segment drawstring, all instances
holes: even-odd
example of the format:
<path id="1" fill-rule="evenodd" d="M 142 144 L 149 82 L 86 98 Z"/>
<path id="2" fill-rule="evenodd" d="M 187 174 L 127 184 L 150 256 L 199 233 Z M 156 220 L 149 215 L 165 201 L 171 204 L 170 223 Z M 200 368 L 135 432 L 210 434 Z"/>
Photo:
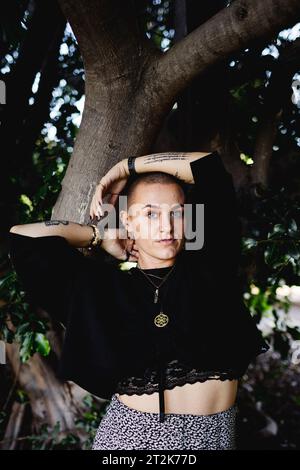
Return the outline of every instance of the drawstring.
<path id="1" fill-rule="evenodd" d="M 160 309 L 158 314 L 156 309 L 156 315 L 154 319 L 154 323 L 158 329 L 163 331 L 159 332 L 158 331 L 158 335 L 162 334 L 163 336 L 162 338 L 158 337 L 158 343 L 156 344 L 156 348 L 158 366 L 159 388 L 159 421 L 164 423 L 165 417 L 164 387 L 165 377 L 164 378 L 165 371 L 165 367 L 163 361 L 162 363 L 160 348 L 160 339 L 164 340 L 164 332 L 164 327 L 168 325 L 170 319 L 164 312 L 162 306 L 162 302 L 160 302 Z M 176 261 L 166 275 L 162 278 L 153 274 L 147 274 L 141 269 L 138 264 L 137 267 L 144 275 L 147 279 L 155 288 L 154 298 L 153 303 L 158 306 L 159 293 L 159 289 L 173 271 L 177 265 Z M 149 275 L 163 280 L 158 286 L 149 278 Z M 166 297 L 166 291 L 163 296 Z"/>
<path id="2" fill-rule="evenodd" d="M 158 376 L 159 394 L 159 422 L 164 422 L 165 418 L 165 405 L 164 396 L 165 374 L 165 367 L 163 359 L 161 353 L 159 341 L 156 344 L 156 349 L 157 371 Z"/>
<path id="3" fill-rule="evenodd" d="M 160 360 L 159 363 L 158 369 L 159 381 L 159 420 L 160 422 L 164 422 L 165 416 L 165 411 L 164 392 L 164 369 L 163 365 Z"/>

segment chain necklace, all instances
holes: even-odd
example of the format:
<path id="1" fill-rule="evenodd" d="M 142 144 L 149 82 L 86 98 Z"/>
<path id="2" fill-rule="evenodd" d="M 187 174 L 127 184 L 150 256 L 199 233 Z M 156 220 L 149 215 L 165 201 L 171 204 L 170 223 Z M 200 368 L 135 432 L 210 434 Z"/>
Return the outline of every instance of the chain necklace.
<path id="1" fill-rule="evenodd" d="M 159 334 L 158 343 L 156 343 L 156 351 L 158 363 L 159 389 L 159 410 L 160 422 L 164 421 L 164 411 L 165 407 L 164 402 L 164 361 L 161 356 L 161 353 L 159 347 L 159 343 L 161 339 Z M 154 284 L 147 274 L 137 265 L 137 267 L 145 276 L 148 281 L 153 285 L 155 289 L 154 298 L 154 303 L 157 304 L 159 294 L 159 290 L 162 285 L 174 269 L 176 264 L 176 261 L 168 272 L 161 280 L 160 284 L 158 286 Z M 155 316 L 154 321 L 155 326 L 160 328 L 166 326 L 169 322 L 169 317 L 163 312 L 162 307 L 162 303 L 161 301 L 160 309 L 160 313 Z M 156 277 L 160 276 L 153 276 Z"/>
<path id="2" fill-rule="evenodd" d="M 143 269 L 138 266 L 138 264 L 137 263 L 137 268 L 142 272 L 147 279 L 155 288 L 154 299 L 154 303 L 157 303 L 158 300 L 159 290 L 162 284 L 163 284 L 174 269 L 176 263 L 174 263 L 171 270 L 163 277 L 155 276 L 162 280 L 162 281 L 158 286 L 154 283 L 152 281 L 149 277 L 149 275 L 144 272 Z M 150 275 L 153 276 L 155 275 Z"/>
<path id="3" fill-rule="evenodd" d="M 154 300 L 155 305 L 158 302 L 159 290 L 162 284 L 163 284 L 174 269 L 176 264 L 176 262 L 175 262 L 170 271 L 162 278 L 158 276 L 154 276 L 162 279 L 162 281 L 158 286 L 154 283 L 152 281 L 146 273 L 137 264 L 137 268 L 141 271 L 149 282 L 155 287 Z M 162 306 L 161 304 L 160 313 L 154 317 L 154 324 L 158 327 L 163 327 L 167 325 L 169 321 L 169 317 L 162 310 Z"/>

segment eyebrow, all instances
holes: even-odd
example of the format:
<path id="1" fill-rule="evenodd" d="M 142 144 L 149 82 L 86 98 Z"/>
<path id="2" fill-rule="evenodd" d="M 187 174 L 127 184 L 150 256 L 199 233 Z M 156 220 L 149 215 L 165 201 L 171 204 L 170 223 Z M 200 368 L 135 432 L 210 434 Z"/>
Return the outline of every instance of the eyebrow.
<path id="1" fill-rule="evenodd" d="M 148 207 L 155 207 L 159 208 L 160 206 L 156 204 L 148 204 L 142 207 L 144 208 L 141 209 L 144 209 Z M 179 203 L 175 205 L 172 209 L 181 207 L 183 208 L 184 206 L 183 204 L 179 204 Z"/>

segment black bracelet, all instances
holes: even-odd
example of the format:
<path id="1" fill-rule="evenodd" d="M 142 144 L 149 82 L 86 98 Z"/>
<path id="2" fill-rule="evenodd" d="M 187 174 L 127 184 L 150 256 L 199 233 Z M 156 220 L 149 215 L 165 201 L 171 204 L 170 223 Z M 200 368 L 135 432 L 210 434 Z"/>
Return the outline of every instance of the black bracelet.
<path id="1" fill-rule="evenodd" d="M 135 162 L 136 156 L 132 156 L 128 157 L 128 165 L 129 175 L 133 175 L 137 174 L 136 170 L 135 169 Z"/>

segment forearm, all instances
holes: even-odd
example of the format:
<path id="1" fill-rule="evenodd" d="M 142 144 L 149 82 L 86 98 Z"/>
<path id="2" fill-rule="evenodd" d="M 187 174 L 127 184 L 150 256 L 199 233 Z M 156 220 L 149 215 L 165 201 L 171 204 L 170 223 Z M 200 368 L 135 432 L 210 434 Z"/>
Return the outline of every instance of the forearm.
<path id="1" fill-rule="evenodd" d="M 135 167 L 136 173 L 140 173 L 158 171 L 164 172 L 170 174 L 187 183 L 194 184 L 193 176 L 190 165 L 190 162 L 204 157 L 211 154 L 206 152 L 165 152 L 161 153 L 151 154 L 135 158 Z M 124 159 L 124 165 L 126 174 L 129 175 L 128 164 L 128 159 Z"/>
<path id="2" fill-rule="evenodd" d="M 91 226 L 63 220 L 49 220 L 45 221 L 18 225 L 11 227 L 10 232 L 32 237 L 55 236 L 60 236 L 65 238 L 69 244 L 75 247 L 87 247 L 91 241 L 93 236 L 93 230 Z"/>

